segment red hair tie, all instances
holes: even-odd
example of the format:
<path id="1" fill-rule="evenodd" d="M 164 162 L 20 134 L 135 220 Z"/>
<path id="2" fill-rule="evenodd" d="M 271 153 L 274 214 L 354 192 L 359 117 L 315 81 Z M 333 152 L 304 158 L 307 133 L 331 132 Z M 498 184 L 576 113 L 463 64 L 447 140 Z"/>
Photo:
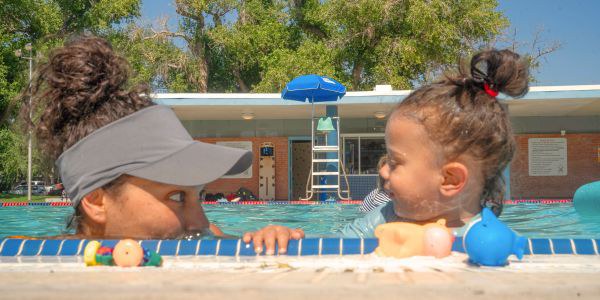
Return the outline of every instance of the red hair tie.
<path id="1" fill-rule="evenodd" d="M 499 93 L 498 91 L 491 88 L 488 84 L 489 83 L 484 83 L 483 87 L 484 87 L 485 92 L 492 97 L 497 97 Z"/>

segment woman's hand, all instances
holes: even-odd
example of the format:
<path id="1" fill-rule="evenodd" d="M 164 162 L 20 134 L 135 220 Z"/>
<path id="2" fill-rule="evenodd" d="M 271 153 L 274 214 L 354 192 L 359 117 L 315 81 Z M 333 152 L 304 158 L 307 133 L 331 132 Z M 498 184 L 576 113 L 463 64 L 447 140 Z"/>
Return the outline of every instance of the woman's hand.
<path id="1" fill-rule="evenodd" d="M 301 228 L 292 229 L 284 226 L 276 225 L 269 225 L 255 232 L 249 232 L 244 234 L 242 239 L 246 243 L 254 242 L 254 249 L 257 254 L 263 253 L 263 242 L 266 249 L 266 255 L 275 255 L 275 243 L 277 242 L 279 255 L 287 252 L 287 247 L 289 239 L 300 239 L 304 237 L 304 232 Z"/>

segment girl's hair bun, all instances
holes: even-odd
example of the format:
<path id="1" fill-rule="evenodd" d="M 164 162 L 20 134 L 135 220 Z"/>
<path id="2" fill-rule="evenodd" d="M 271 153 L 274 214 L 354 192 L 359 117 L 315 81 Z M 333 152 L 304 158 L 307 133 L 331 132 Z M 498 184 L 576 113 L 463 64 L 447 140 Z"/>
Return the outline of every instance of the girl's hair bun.
<path id="1" fill-rule="evenodd" d="M 528 62 L 517 54 L 509 50 L 497 50 L 493 49 L 480 52 L 474 56 L 471 61 L 471 76 L 473 80 L 481 85 L 481 89 L 485 83 L 493 90 L 497 91 L 516 98 L 524 96 L 528 92 L 529 72 Z"/>

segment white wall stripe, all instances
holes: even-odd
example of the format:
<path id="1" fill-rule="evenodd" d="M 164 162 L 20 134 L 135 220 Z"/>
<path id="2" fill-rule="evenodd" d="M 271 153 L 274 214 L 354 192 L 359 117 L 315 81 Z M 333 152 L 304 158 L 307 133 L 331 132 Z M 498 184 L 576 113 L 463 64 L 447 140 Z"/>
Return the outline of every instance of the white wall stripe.
<path id="1" fill-rule="evenodd" d="M 195 251 L 195 255 L 197 256 L 199 252 L 200 246 L 202 240 L 197 240 L 197 243 Z"/>
<path id="2" fill-rule="evenodd" d="M 63 244 L 64 244 L 66 240 L 62 240 L 59 245 L 58 250 L 56 256 L 60 256 L 62 251 Z"/>
<path id="3" fill-rule="evenodd" d="M 301 256 L 302 250 L 302 243 L 303 239 L 300 239 L 298 242 L 298 256 Z"/>
<path id="4" fill-rule="evenodd" d="M 362 237 L 360 240 L 360 255 L 364 255 L 364 240 Z"/>
<path id="5" fill-rule="evenodd" d="M 215 253 L 214 255 L 217 256 L 218 256 L 218 255 L 220 248 L 221 239 L 218 239 L 217 242 Z"/>
<path id="6" fill-rule="evenodd" d="M 341 237 L 339 240 L 339 255 L 342 256 L 343 254 L 343 240 Z"/>
<path id="7" fill-rule="evenodd" d="M 182 240 L 178 240 L 177 247 L 176 246 L 175 256 L 179 256 L 180 246 Z"/>
<path id="8" fill-rule="evenodd" d="M 591 241 L 596 255 L 599 255 L 598 248 L 596 240 L 590 239 L 590 241 Z"/>
<path id="9" fill-rule="evenodd" d="M 237 241 L 236 248 L 235 257 L 238 257 L 240 253 L 241 243 L 241 239 L 238 239 Z"/>
<path id="10" fill-rule="evenodd" d="M 533 248 L 531 239 L 528 239 L 528 242 L 530 251 L 529 251 L 531 256 L 536 255 L 534 254 L 534 250 Z"/>
<path id="11" fill-rule="evenodd" d="M 324 239 L 320 238 L 319 237 L 318 250 L 318 256 L 321 256 L 322 252 L 322 240 Z"/>
<path id="12" fill-rule="evenodd" d="M 37 251 L 36 256 L 39 256 L 41 253 L 45 244 L 46 240 L 42 240 L 42 242 L 39 247 L 38 252 Z"/>
<path id="13" fill-rule="evenodd" d="M 4 239 L 0 245 L 0 253 L 1 253 L 4 246 L 4 245 L 8 239 Z"/>
<path id="14" fill-rule="evenodd" d="M 555 255 L 554 247 L 552 239 L 548 239 L 550 247 L 551 253 L 553 255 Z"/>
<path id="15" fill-rule="evenodd" d="M 159 240 L 157 245 L 156 252 L 156 253 L 160 253 L 161 243 L 162 245 L 162 240 Z"/>
<path id="16" fill-rule="evenodd" d="M 21 244 L 19 245 L 19 249 L 15 256 L 20 256 L 24 246 L 25 242 L 25 240 L 21 240 Z"/>
<path id="17" fill-rule="evenodd" d="M 76 255 L 81 255 L 81 252 L 83 248 L 84 243 L 86 240 L 87 239 L 82 239 L 78 245 L 78 249 L 77 250 Z"/>
<path id="18" fill-rule="evenodd" d="M 571 245 L 572 253 L 572 254 L 577 255 L 578 255 L 577 250 L 576 252 L 576 247 L 573 239 L 569 239 Z"/>

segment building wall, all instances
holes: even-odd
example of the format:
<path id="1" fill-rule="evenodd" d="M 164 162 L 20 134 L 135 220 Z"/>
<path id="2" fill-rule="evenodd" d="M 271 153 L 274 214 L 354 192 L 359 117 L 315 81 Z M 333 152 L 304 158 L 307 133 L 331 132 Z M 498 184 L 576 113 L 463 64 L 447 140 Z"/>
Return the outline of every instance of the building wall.
<path id="1" fill-rule="evenodd" d="M 227 194 L 235 192 L 241 187 L 245 187 L 258 197 L 259 183 L 259 157 L 261 144 L 265 142 L 270 142 L 274 144 L 276 169 L 275 174 L 276 179 L 275 196 L 276 200 L 288 200 L 288 137 L 240 137 L 236 138 L 196 138 L 202 142 L 213 143 L 224 141 L 252 141 L 252 151 L 254 155 L 252 167 L 252 178 L 233 178 L 219 179 L 209 184 L 205 188 L 208 193 L 222 193 Z"/>
<path id="2" fill-rule="evenodd" d="M 516 138 L 518 146 L 516 154 L 510 168 L 511 198 L 571 198 L 577 188 L 586 183 L 600 180 L 600 133 L 578 133 L 576 134 L 566 134 L 564 137 L 559 134 L 517 134 Z M 555 138 L 562 137 L 567 138 L 567 176 L 529 176 L 528 143 L 528 138 Z"/>
<path id="3" fill-rule="evenodd" d="M 268 120 L 183 120 L 182 123 L 191 135 L 197 138 L 249 137 L 296 136 L 310 136 L 310 119 L 288 119 L 284 120 L 278 119 Z M 341 118 L 341 134 L 356 133 L 383 133 L 385 128 L 386 121 L 372 118 Z"/>

